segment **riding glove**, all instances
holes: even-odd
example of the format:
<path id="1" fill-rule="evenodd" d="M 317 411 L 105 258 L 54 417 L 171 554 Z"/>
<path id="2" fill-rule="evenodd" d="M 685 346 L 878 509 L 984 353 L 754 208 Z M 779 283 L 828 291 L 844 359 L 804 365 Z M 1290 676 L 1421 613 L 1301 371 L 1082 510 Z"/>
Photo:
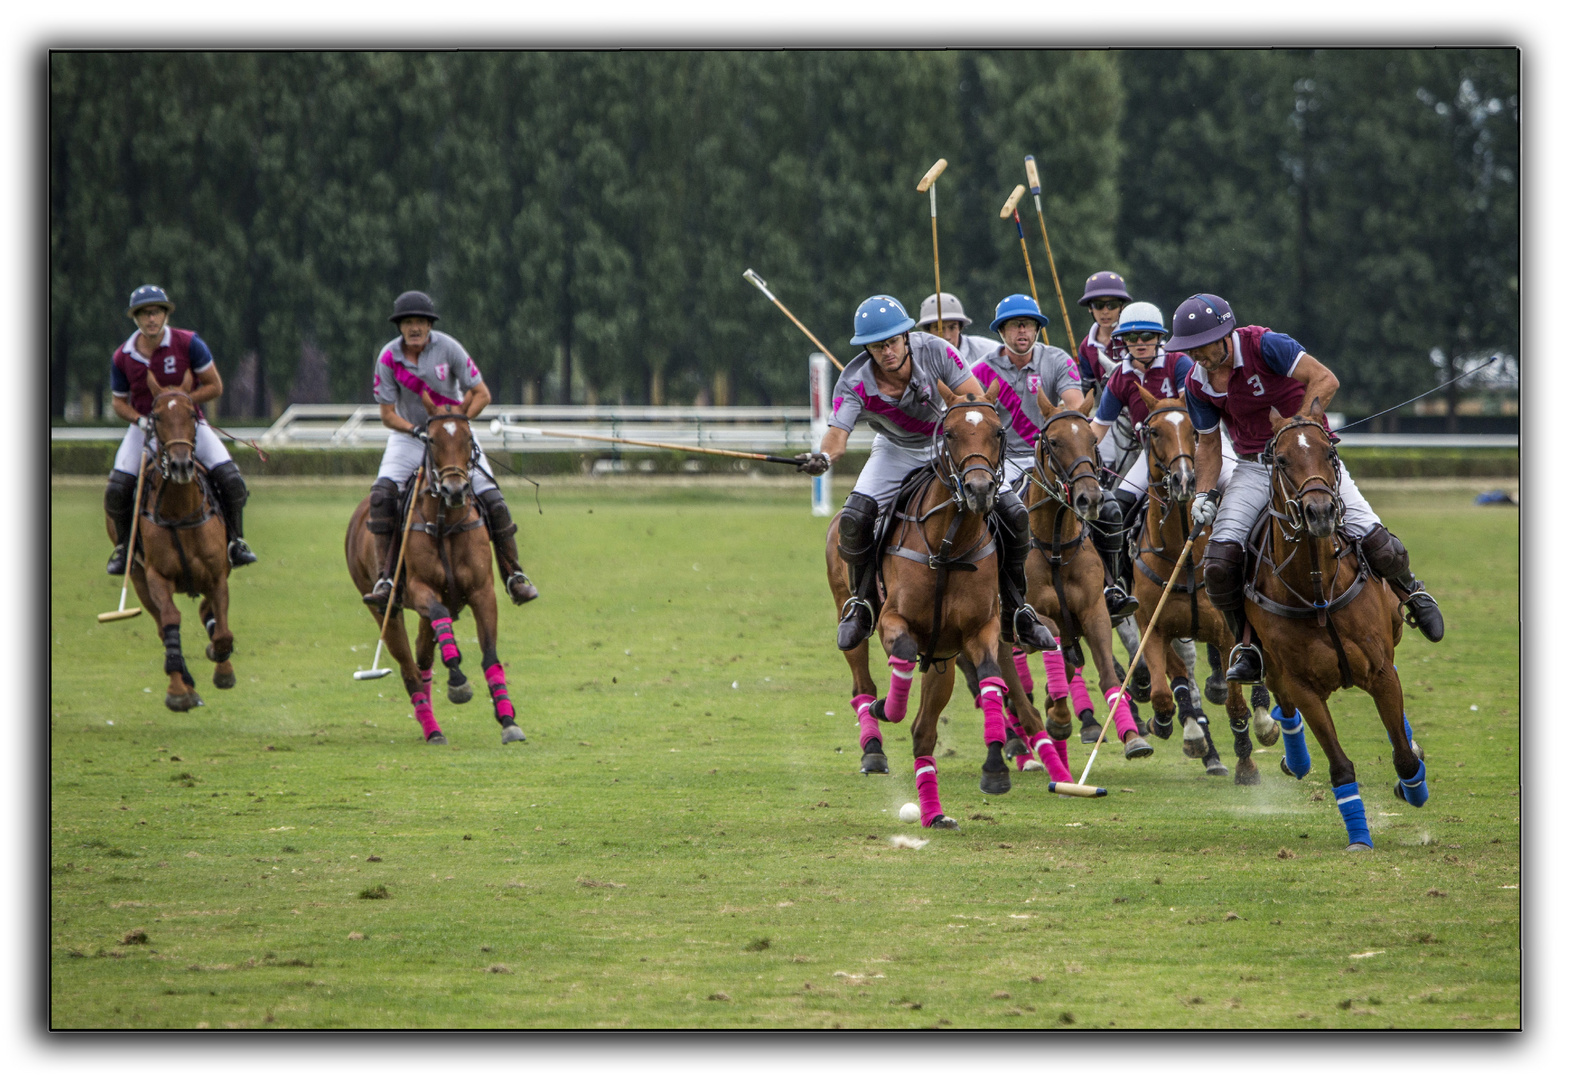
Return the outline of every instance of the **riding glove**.
<path id="1" fill-rule="evenodd" d="M 1194 499 L 1191 509 L 1191 519 L 1196 527 L 1202 527 L 1210 525 L 1215 518 L 1219 507 L 1220 497 L 1218 492 L 1214 488 L 1212 491 L 1200 494 Z"/>
<path id="2" fill-rule="evenodd" d="M 136 424 L 143 432 L 145 436 L 150 438 L 154 436 L 155 432 L 155 423 L 153 419 L 150 415 L 143 415 L 138 417 Z"/>
<path id="3" fill-rule="evenodd" d="M 797 471 L 814 476 L 822 475 L 830 469 L 831 463 L 827 455 L 821 452 L 814 452 L 796 455 Z"/>

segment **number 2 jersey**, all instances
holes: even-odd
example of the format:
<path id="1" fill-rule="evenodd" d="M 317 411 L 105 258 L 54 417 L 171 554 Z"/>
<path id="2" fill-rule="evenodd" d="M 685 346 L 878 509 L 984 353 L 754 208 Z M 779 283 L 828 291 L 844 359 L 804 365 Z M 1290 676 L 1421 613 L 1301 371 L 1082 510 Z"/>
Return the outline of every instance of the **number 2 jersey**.
<path id="1" fill-rule="evenodd" d="M 214 360 L 209 348 L 195 332 L 166 326 L 161 343 L 150 358 L 142 356 L 134 346 L 140 331 L 135 332 L 113 353 L 111 361 L 111 389 L 114 396 L 128 398 L 133 409 L 142 416 L 150 414 L 154 395 L 148 384 L 147 376 L 150 372 L 161 387 L 179 387 L 187 371 L 195 374 L 205 370 L 213 364 Z"/>

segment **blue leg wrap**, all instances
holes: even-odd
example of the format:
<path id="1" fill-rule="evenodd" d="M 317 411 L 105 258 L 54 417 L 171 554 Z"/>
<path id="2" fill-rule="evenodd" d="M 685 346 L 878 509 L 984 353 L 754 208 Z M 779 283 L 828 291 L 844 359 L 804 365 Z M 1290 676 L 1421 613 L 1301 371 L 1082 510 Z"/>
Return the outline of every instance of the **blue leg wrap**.
<path id="1" fill-rule="evenodd" d="M 1302 778 L 1310 771 L 1312 762 L 1307 745 L 1302 714 L 1297 712 L 1290 718 L 1283 716 L 1280 706 L 1274 706 L 1271 711 L 1271 715 L 1281 726 L 1285 762 L 1296 778 Z"/>
<path id="2" fill-rule="evenodd" d="M 1373 848 L 1371 835 L 1368 828 L 1365 810 L 1358 783 L 1354 782 L 1333 788 L 1333 793 L 1347 829 L 1350 844 L 1363 844 Z"/>
<path id="3" fill-rule="evenodd" d="M 1429 796 L 1426 780 L 1426 770 L 1424 762 L 1420 759 L 1418 769 L 1414 776 L 1408 779 L 1400 779 L 1395 788 L 1395 794 L 1414 807 L 1423 806 Z"/>

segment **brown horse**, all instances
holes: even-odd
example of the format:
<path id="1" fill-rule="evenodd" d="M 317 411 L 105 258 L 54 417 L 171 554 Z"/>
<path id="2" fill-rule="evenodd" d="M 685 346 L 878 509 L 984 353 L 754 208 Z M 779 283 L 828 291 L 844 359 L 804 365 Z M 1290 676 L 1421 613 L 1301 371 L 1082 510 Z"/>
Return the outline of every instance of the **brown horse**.
<path id="1" fill-rule="evenodd" d="M 905 718 L 911 684 L 919 667 L 922 674 L 919 703 L 912 724 L 914 766 L 922 825 L 953 830 L 958 824 L 942 812 L 934 761 L 939 715 L 952 694 L 956 662 L 962 655 L 978 674 L 987 756 L 982 768 L 982 790 L 998 794 L 1010 789 L 1009 771 L 1002 752 L 1005 740 L 1004 698 L 1008 688 L 999 661 L 998 555 L 987 520 L 1000 486 L 1003 424 L 996 407 L 997 384 L 985 396 L 959 395 L 936 383 L 945 408 L 937 433 L 933 470 L 916 472 L 916 491 L 897 513 L 881 557 L 885 597 L 876 628 L 891 668 L 890 694 L 879 699 L 868 671 L 866 643 L 846 653 L 853 675 L 856 705 L 865 735 L 878 732 L 877 720 L 899 723 Z M 849 596 L 844 565 L 838 553 L 838 520 L 832 523 L 825 552 L 830 584 L 838 606 Z M 1027 736 L 1045 744 L 1046 733 L 1026 719 Z M 864 736 L 864 771 L 888 771 L 869 767 L 867 756 L 874 744 Z M 1050 745 L 1038 751 L 1059 763 Z M 1054 779 L 1072 780 L 1062 765 Z M 874 750 L 882 758 L 881 739 Z"/>
<path id="2" fill-rule="evenodd" d="M 1349 834 L 1348 851 L 1370 850 L 1373 846 L 1353 764 L 1340 747 L 1326 700 L 1336 690 L 1357 686 L 1373 697 L 1393 749 L 1397 796 L 1415 807 L 1423 805 L 1428 796 L 1424 765 L 1404 713 L 1403 692 L 1393 659 L 1403 628 L 1400 601 L 1383 580 L 1369 571 L 1357 544 L 1339 530 L 1343 509 L 1338 493 L 1342 467 L 1331 438 L 1319 420 L 1301 416 L 1284 419 L 1272 412 L 1273 437 L 1261 459 L 1269 463 L 1271 502 L 1250 546 L 1258 562 L 1245 588 L 1247 617 L 1262 645 L 1266 683 L 1279 703 L 1273 715 L 1282 722 L 1285 750 L 1283 769 L 1301 777 L 1311 767 L 1301 719 L 1306 719 L 1328 759 L 1332 788 Z"/>
<path id="3" fill-rule="evenodd" d="M 1089 396 L 1080 409 L 1056 408 L 1040 390 L 1036 398 L 1045 420 L 1035 447 L 1036 468 L 1031 474 L 1031 490 L 1041 495 L 1028 501 L 1033 547 L 1026 563 L 1029 601 L 1038 613 L 1054 623 L 1062 648 L 1056 655 L 1044 655 L 1047 678 L 1046 698 L 1054 708 L 1069 692 L 1069 682 L 1081 665 L 1079 639 L 1083 637 L 1090 644 L 1104 698 L 1108 700 L 1127 759 L 1149 756 L 1153 748 L 1140 736 L 1126 698 L 1115 698 L 1120 685 L 1112 649 L 1112 623 L 1103 594 L 1104 564 L 1088 538 L 1088 526 L 1099 514 L 1102 497 L 1097 475 L 1098 451 L 1088 419 L 1095 404 Z M 1017 713 L 1033 711 L 1017 707 Z"/>
<path id="4" fill-rule="evenodd" d="M 1139 391 L 1149 411 L 1142 433 L 1148 461 L 1148 504 L 1134 562 L 1134 591 L 1141 605 L 1135 615 L 1141 635 L 1145 635 L 1161 593 L 1172 576 L 1191 530 L 1190 506 L 1195 494 L 1197 437 L 1185 403 L 1177 398 L 1158 399 L 1140 386 Z M 1183 747 L 1185 756 L 1202 759 L 1209 774 L 1226 776 L 1228 769 L 1222 765 L 1183 665 L 1170 666 L 1172 640 L 1183 638 L 1210 643 L 1226 655 L 1235 643 L 1223 617 L 1205 593 L 1199 562 L 1210 530 L 1202 529 L 1176 579 L 1143 653 L 1151 677 L 1152 731 L 1165 740 L 1172 732 L 1175 703 L 1184 729 Z M 1260 743 L 1273 746 L 1281 728 L 1268 714 L 1269 699 L 1263 687 L 1255 687 L 1255 706 L 1246 703 L 1239 683 L 1228 683 L 1226 703 L 1237 759 L 1235 784 L 1252 786 L 1260 782 L 1248 728 L 1252 711 Z M 1169 687 L 1168 671 L 1175 672 Z"/>
<path id="5" fill-rule="evenodd" d="M 473 613 L 482 656 L 481 662 L 504 744 L 525 740 L 508 694 L 505 674 L 496 652 L 498 614 L 492 575 L 492 554 L 486 523 L 472 496 L 470 473 L 475 447 L 469 418 L 460 411 L 435 410 L 423 431 L 428 450 L 417 489 L 407 494 L 410 505 L 403 557 L 405 601 L 420 616 L 415 655 L 411 655 L 400 607 L 387 621 L 385 643 L 395 659 L 427 743 L 447 743 L 431 707 L 432 667 L 437 646 L 447 669 L 448 700 L 459 705 L 470 700 L 474 690 L 461 669 L 461 656 L 452 626 L 466 605 Z M 381 568 L 367 523 L 369 496 L 353 512 L 345 538 L 346 561 L 357 591 L 367 593 Z M 392 604 L 400 605 L 399 582 L 395 582 Z"/>
<path id="6" fill-rule="evenodd" d="M 237 680 L 231 661 L 233 638 L 228 622 L 230 564 L 224 520 L 204 469 L 195 458 L 197 410 L 189 395 L 180 388 L 161 389 L 153 400 L 151 412 L 158 455 L 155 461 L 144 461 L 144 497 L 138 509 L 140 557 L 133 563 L 131 578 L 144 607 L 156 618 L 165 650 L 164 669 L 169 678 L 164 704 L 179 713 L 204 704 L 183 657 L 180 634 L 181 616 L 174 597 L 181 592 L 201 599 L 199 614 L 210 640 L 205 656 L 216 664 L 213 681 L 218 689 L 232 688 Z"/>

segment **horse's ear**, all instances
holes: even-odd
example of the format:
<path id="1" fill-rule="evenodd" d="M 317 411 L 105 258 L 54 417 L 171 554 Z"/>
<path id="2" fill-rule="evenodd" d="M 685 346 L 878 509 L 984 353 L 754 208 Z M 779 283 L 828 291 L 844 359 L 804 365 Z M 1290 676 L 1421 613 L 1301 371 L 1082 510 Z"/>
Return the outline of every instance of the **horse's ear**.
<path id="1" fill-rule="evenodd" d="M 1310 404 L 1309 415 L 1314 418 L 1319 419 L 1323 414 L 1323 410 L 1321 406 L 1319 397 L 1317 395 Z"/>
<path id="2" fill-rule="evenodd" d="M 1094 413 L 1096 406 L 1096 400 L 1094 395 L 1090 394 L 1086 394 L 1078 411 L 1085 417 L 1090 418 Z"/>
<path id="3" fill-rule="evenodd" d="M 1053 415 L 1057 410 L 1049 399 L 1044 391 L 1039 388 L 1036 392 L 1036 398 L 1039 409 L 1044 417 Z"/>
<path id="4" fill-rule="evenodd" d="M 1270 409 L 1269 418 L 1273 433 L 1279 430 L 1286 420 L 1278 410 L 1274 406 Z"/>
<path id="5" fill-rule="evenodd" d="M 1158 404 L 1158 399 L 1153 395 L 1143 386 L 1138 386 L 1137 389 L 1142 400 L 1146 405 L 1148 409 L 1154 410 Z"/>
<path id="6" fill-rule="evenodd" d="M 985 394 L 985 399 L 990 403 L 996 404 L 1002 387 L 1001 381 L 993 380 L 989 385 Z"/>
<path id="7" fill-rule="evenodd" d="M 942 400 L 946 406 L 951 406 L 961 399 L 960 395 L 952 391 L 941 379 L 935 381 L 935 385 Z"/>

